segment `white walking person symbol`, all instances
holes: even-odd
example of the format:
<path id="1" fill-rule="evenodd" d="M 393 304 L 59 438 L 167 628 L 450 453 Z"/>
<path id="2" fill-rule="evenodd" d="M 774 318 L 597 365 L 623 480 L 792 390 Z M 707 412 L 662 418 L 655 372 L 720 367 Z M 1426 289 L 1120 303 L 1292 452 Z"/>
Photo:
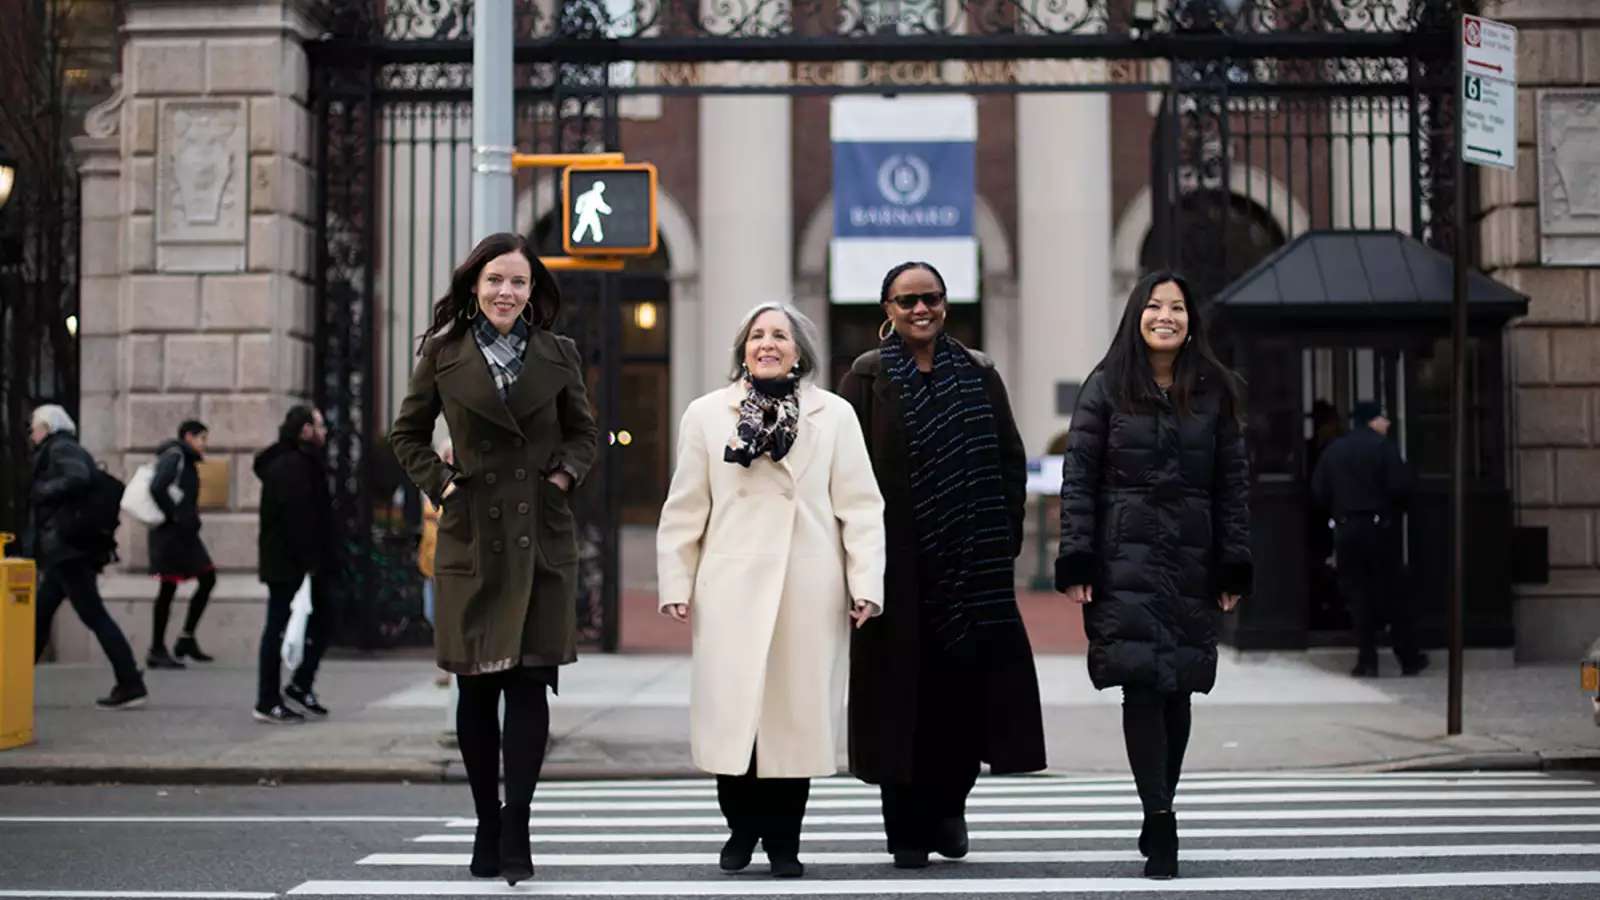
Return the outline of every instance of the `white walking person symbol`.
<path id="1" fill-rule="evenodd" d="M 604 240 L 603 224 L 600 216 L 612 214 L 612 208 L 606 204 L 603 196 L 606 186 L 603 181 L 595 181 L 591 188 L 579 196 L 574 203 L 574 210 L 578 217 L 578 223 L 572 235 L 572 242 L 581 243 L 584 239 L 583 235 L 587 232 L 591 234 L 593 242 L 600 242 Z"/>

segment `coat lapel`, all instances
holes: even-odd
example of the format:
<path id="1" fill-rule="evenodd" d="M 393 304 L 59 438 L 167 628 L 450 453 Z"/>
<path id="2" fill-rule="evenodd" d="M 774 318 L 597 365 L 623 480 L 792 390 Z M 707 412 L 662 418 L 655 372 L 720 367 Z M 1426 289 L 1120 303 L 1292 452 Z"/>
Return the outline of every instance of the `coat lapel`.
<path id="1" fill-rule="evenodd" d="M 799 399 L 800 409 L 800 420 L 794 444 L 781 462 L 796 483 L 800 482 L 815 455 L 821 437 L 816 433 L 822 424 L 821 413 L 825 407 L 821 389 L 806 383 L 800 389 Z"/>
<path id="2" fill-rule="evenodd" d="M 524 369 L 511 389 L 505 404 L 514 420 L 519 422 L 545 404 L 553 400 L 568 381 L 567 361 L 563 356 L 554 336 L 548 330 L 536 329 L 530 335 L 524 357 Z"/>
<path id="3" fill-rule="evenodd" d="M 514 433 L 520 434 L 520 430 L 507 405 L 503 402 L 473 337 L 463 330 L 455 339 L 440 349 L 436 378 L 441 394 L 447 394 L 478 415 Z M 525 367 L 522 379 L 527 379 L 529 372 Z"/>

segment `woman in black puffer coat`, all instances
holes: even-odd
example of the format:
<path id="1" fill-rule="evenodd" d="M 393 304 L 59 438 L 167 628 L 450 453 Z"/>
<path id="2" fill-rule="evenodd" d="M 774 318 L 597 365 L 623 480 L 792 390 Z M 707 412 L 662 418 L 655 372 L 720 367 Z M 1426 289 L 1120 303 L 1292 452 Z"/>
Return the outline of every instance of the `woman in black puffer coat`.
<path id="1" fill-rule="evenodd" d="M 1249 477 L 1237 378 L 1215 358 L 1185 282 L 1171 273 L 1160 272 L 1144 277 L 1133 290 L 1112 346 L 1081 391 L 1065 454 L 1056 587 L 1084 607 L 1090 677 L 1097 688 L 1122 686 L 1125 742 L 1146 817 L 1140 839 L 1147 876 L 1169 878 L 1177 874 L 1177 831 L 1171 805 L 1190 729 L 1190 693 L 1209 692 L 1215 681 L 1220 613 L 1230 611 L 1249 590 L 1252 578 L 1248 500 Z"/>

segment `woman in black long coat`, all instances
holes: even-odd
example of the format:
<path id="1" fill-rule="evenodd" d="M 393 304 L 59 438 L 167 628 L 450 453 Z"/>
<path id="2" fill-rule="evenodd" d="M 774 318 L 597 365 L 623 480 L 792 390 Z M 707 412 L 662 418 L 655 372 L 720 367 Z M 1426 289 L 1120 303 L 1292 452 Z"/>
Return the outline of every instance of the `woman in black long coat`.
<path id="1" fill-rule="evenodd" d="M 1045 753 L 1037 678 L 1030 644 L 1014 596 L 1014 561 L 1021 548 L 1025 495 L 1025 453 L 1002 380 L 990 359 L 945 335 L 946 287 L 931 264 L 915 262 L 896 266 L 884 279 L 880 299 L 887 318 L 880 348 L 859 357 L 837 387 L 859 416 L 885 506 L 887 548 L 884 613 L 852 633 L 849 697 L 849 758 L 852 775 L 880 786 L 888 847 L 898 868 L 922 868 L 933 851 L 949 858 L 963 857 L 968 848 L 964 806 L 984 761 L 996 775 L 1044 769 Z"/>
<path id="2" fill-rule="evenodd" d="M 208 438 L 208 428 L 196 420 L 186 420 L 179 426 L 178 437 L 161 446 L 150 486 L 153 500 L 166 516 L 165 521 L 151 530 L 149 538 L 150 573 L 160 581 L 153 611 L 152 638 L 146 662 L 150 669 L 182 669 L 184 656 L 199 662 L 213 661 L 200 647 L 194 635 L 216 582 L 214 566 L 202 539 L 197 497 L 200 482 L 196 465 L 204 459 Z M 170 611 L 179 584 L 192 579 L 197 581 L 196 592 L 190 597 L 182 631 L 169 656 L 165 640 Z"/>
<path id="3" fill-rule="evenodd" d="M 1172 273 L 1160 272 L 1144 277 L 1133 290 L 1111 348 L 1081 390 L 1065 453 L 1056 587 L 1084 608 L 1089 673 L 1096 688 L 1122 686 L 1124 738 L 1145 816 L 1139 843 L 1148 877 L 1169 878 L 1177 874 L 1178 839 L 1172 803 L 1190 730 L 1190 694 L 1209 692 L 1215 682 L 1220 612 L 1231 611 L 1252 585 L 1247 467 L 1237 378 L 1215 357 L 1185 281 Z"/>

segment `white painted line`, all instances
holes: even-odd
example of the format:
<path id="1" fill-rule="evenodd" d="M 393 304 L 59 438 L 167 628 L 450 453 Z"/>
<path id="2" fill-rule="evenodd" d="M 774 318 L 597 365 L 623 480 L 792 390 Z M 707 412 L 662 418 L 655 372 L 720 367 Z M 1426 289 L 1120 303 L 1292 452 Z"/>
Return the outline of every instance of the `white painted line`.
<path id="1" fill-rule="evenodd" d="M 196 824 L 207 825 L 230 824 L 422 824 L 454 827 L 458 820 L 451 817 L 429 816 L 275 816 L 266 815 L 252 816 L 133 816 L 0 816 L 0 824 L 113 824 Z"/>
<path id="2" fill-rule="evenodd" d="M 1532 824 L 1499 823 L 1495 824 L 1292 827 L 1258 828 L 1181 828 L 1182 839 L 1349 837 L 1440 835 L 1562 834 L 1600 833 L 1600 823 Z M 725 831 L 696 833 L 653 831 L 553 834 L 533 833 L 534 845 L 549 844 L 723 844 L 729 835 Z M 1037 830 L 976 830 L 969 833 L 971 840 L 1123 840 L 1135 838 L 1139 829 L 1041 829 Z M 877 845 L 885 841 L 881 830 L 841 831 L 807 831 L 803 833 L 804 840 L 816 842 L 840 842 L 863 841 Z M 475 836 L 465 833 L 423 835 L 410 839 L 413 844 L 471 844 Z"/>
<path id="3" fill-rule="evenodd" d="M 1333 782 L 1321 779 L 1243 780 L 1203 780 L 1192 784 L 1186 779 L 1179 784 L 1185 792 L 1343 788 L 1438 788 L 1529 787 L 1527 779 L 1477 779 L 1466 781 L 1450 778 L 1368 779 Z M 540 799 L 626 800 L 650 800 L 715 798 L 715 785 L 689 787 L 611 788 L 553 791 L 541 784 L 539 791 Z M 990 784 L 980 781 L 972 793 L 972 797 L 996 797 L 1020 794 L 1040 795 L 1109 794 L 1129 791 L 1134 783 L 1128 781 L 1076 784 L 1045 782 L 1034 784 Z M 872 785 L 815 784 L 811 791 L 811 798 L 880 798 L 879 788 Z M 1538 782 L 1538 787 L 1592 787 L 1592 782 L 1580 780 L 1552 780 Z"/>
<path id="4" fill-rule="evenodd" d="M 1541 771 L 1471 771 L 1430 773 L 1408 772 L 1350 772 L 1231 771 L 1183 773 L 1182 784 L 1215 780 L 1314 780 L 1321 783 L 1334 783 L 1350 781 L 1402 781 L 1423 778 L 1434 778 L 1464 781 L 1487 779 L 1526 782 L 1554 781 L 1553 776 Z M 617 789 L 664 790 L 687 787 L 715 787 L 714 779 L 703 777 L 665 779 L 602 779 L 578 781 L 547 781 L 538 786 L 538 792 L 579 792 L 595 789 Z M 1072 775 L 1041 774 L 1021 776 L 982 776 L 977 786 L 1031 786 L 1051 784 L 1091 785 L 1096 784 L 1133 785 L 1131 777 L 1124 775 Z M 846 775 L 813 779 L 813 790 L 837 785 L 876 789 Z"/>
<path id="5" fill-rule="evenodd" d="M 1534 885 L 1600 885 L 1600 871 L 1492 871 L 1362 875 L 1184 878 L 1161 882 L 1140 878 L 1005 878 L 983 879 L 943 878 L 914 879 L 762 880 L 720 877 L 702 881 L 529 881 L 514 888 L 487 881 L 308 881 L 289 891 L 291 896 L 477 896 L 494 895 L 641 896 L 792 896 L 930 894 L 983 894 L 1188 893 L 1259 892 L 1274 894 L 1302 891 L 1508 887 Z"/>
<path id="6" fill-rule="evenodd" d="M 1177 810 L 1180 823 L 1199 821 L 1252 821 L 1370 819 L 1548 818 L 1600 816 L 1600 805 L 1569 806 L 1425 808 L 1343 807 L 1292 809 L 1190 810 L 1182 803 Z M 680 816 L 563 816 L 534 814 L 532 821 L 536 832 L 553 828 L 721 827 L 726 823 L 720 815 Z M 968 823 L 999 823 L 1142 822 L 1143 813 L 1137 809 L 1124 812 L 1030 811 L 967 814 Z M 882 826 L 880 814 L 806 815 L 806 823 L 813 825 L 855 825 Z M 448 828 L 475 828 L 474 819 L 450 820 Z"/>
<path id="7" fill-rule="evenodd" d="M 1313 803 L 1438 802 L 1442 803 L 1575 800 L 1600 801 L 1600 789 L 1528 791 L 1507 790 L 1371 791 L 1330 791 L 1219 795 L 1183 792 L 1180 785 L 1179 800 L 1182 808 L 1251 804 L 1279 805 Z M 535 820 L 543 814 L 580 811 L 594 813 L 691 811 L 707 808 L 706 800 L 627 800 L 617 801 L 536 799 L 533 806 Z M 1140 798 L 1130 791 L 1107 796 L 972 796 L 967 808 L 1056 808 L 1122 806 L 1140 806 Z M 881 800 L 874 798 L 812 799 L 807 804 L 807 810 L 849 810 L 881 808 Z"/>
<path id="8" fill-rule="evenodd" d="M 1488 844 L 1350 847 L 1225 848 L 1184 849 L 1182 858 L 1191 861 L 1285 861 L 1414 859 L 1478 857 L 1549 857 L 1600 856 L 1600 844 Z M 541 867 L 658 867 L 709 866 L 716 857 L 708 853 L 539 854 L 536 864 Z M 1058 851 L 973 851 L 964 861 L 973 864 L 1062 864 L 1132 862 L 1144 858 L 1135 850 L 1066 850 Z M 447 867 L 466 866 L 472 857 L 470 853 L 376 853 L 359 860 L 357 865 L 393 867 L 418 866 Z M 803 852 L 807 865 L 871 865 L 885 863 L 892 857 L 886 852 Z"/>
<path id="9" fill-rule="evenodd" d="M 48 900 L 127 900 L 275 900 L 279 895 L 271 892 L 183 891 L 94 891 L 72 890 L 0 890 L 0 898 L 44 898 Z"/>

